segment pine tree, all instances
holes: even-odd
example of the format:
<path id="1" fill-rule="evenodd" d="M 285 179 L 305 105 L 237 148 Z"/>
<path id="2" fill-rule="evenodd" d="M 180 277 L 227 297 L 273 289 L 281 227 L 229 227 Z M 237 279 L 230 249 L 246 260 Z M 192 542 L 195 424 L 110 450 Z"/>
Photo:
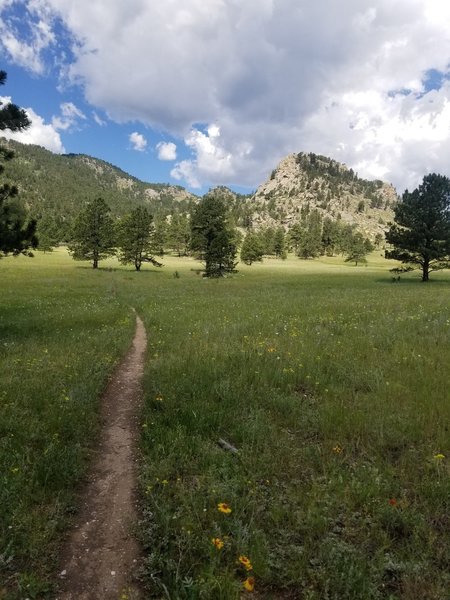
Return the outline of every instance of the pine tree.
<path id="1" fill-rule="evenodd" d="M 191 219 L 191 248 L 205 263 L 205 277 L 221 277 L 235 270 L 236 263 L 235 259 L 237 251 L 233 232 L 228 221 L 228 213 L 224 198 L 220 191 L 216 190 L 205 195 L 194 210 Z"/>
<path id="2" fill-rule="evenodd" d="M 298 256 L 298 251 L 303 233 L 303 229 L 300 223 L 296 223 L 289 229 L 287 239 L 288 237 L 288 248 L 293 251 Z"/>
<path id="3" fill-rule="evenodd" d="M 59 228 L 53 216 L 46 214 L 37 222 L 38 249 L 47 252 L 51 252 L 55 246 L 59 243 Z"/>
<path id="4" fill-rule="evenodd" d="M 168 241 L 169 245 L 179 256 L 186 255 L 188 252 L 189 244 L 191 235 L 189 221 L 186 215 L 175 213 L 172 216 L 168 230 Z"/>
<path id="5" fill-rule="evenodd" d="M 412 192 L 405 191 L 402 200 L 394 208 L 394 222 L 386 235 L 386 241 L 394 247 L 385 252 L 386 257 L 396 259 L 409 265 L 418 265 L 422 271 L 422 281 L 428 281 L 430 272 L 450 267 L 450 179 L 444 176 L 436 174 L 431 174 L 424 177 L 421 185 Z"/>
<path id="6" fill-rule="evenodd" d="M 355 267 L 360 263 L 366 264 L 367 262 L 366 256 L 373 250 L 373 246 L 369 240 L 364 238 L 360 232 L 356 232 L 352 237 L 349 247 L 347 257 L 344 262 L 355 262 Z"/>
<path id="7" fill-rule="evenodd" d="M 145 207 L 137 207 L 128 215 L 122 218 L 117 227 L 117 233 L 119 252 L 119 261 L 123 264 L 134 264 L 136 271 L 140 271 L 143 262 L 149 262 L 156 266 L 163 266 L 154 258 L 154 254 L 160 252 L 155 246 L 155 239 L 154 241 L 155 229 L 153 223 L 153 217 Z"/>
<path id="8" fill-rule="evenodd" d="M 168 242 L 168 225 L 166 220 L 164 217 L 160 217 L 155 219 L 152 226 L 153 226 L 152 241 L 153 239 L 152 247 L 154 253 L 160 256 L 164 256 L 165 248 Z"/>
<path id="9" fill-rule="evenodd" d="M 259 231 L 260 238 L 262 242 L 265 255 L 275 255 L 275 236 L 276 232 L 275 228 L 271 227 L 267 227 Z"/>
<path id="10" fill-rule="evenodd" d="M 244 239 L 242 245 L 240 253 L 240 258 L 245 264 L 250 265 L 254 262 L 258 261 L 262 261 L 264 252 L 264 248 L 260 239 L 256 234 L 249 232 Z"/>
<path id="11" fill-rule="evenodd" d="M 22 253 L 32 257 L 30 249 L 37 247 L 36 228 L 36 221 L 28 219 L 27 211 L 13 199 L 19 194 L 16 186 L 4 183 L 0 187 L 0 257 L 11 253 L 15 255 Z M 25 111 L 17 106 L 11 103 L 5 105 L 0 102 L 0 131 L 10 130 L 14 132 L 26 130 L 31 124 Z M 5 171 L 4 163 L 11 160 L 15 156 L 13 152 L 0 145 L 0 175 Z M 0 86 L 5 84 L 7 76 L 4 71 L 0 71 Z"/>
<path id="12" fill-rule="evenodd" d="M 275 232 L 274 241 L 274 253 L 276 257 L 283 259 L 283 260 L 287 258 L 286 249 L 285 233 L 283 228 L 279 227 Z"/>
<path id="13" fill-rule="evenodd" d="M 97 198 L 86 206 L 76 217 L 72 232 L 72 239 L 69 245 L 69 251 L 75 260 L 91 260 L 94 269 L 98 268 L 99 261 L 110 256 L 115 254 L 115 245 L 114 224 L 110 214 L 110 209 L 103 198 Z"/>
<path id="14" fill-rule="evenodd" d="M 337 235 L 339 226 L 337 222 L 327 217 L 323 220 L 322 235 L 322 253 L 328 256 L 333 256 L 334 251 L 337 239 Z"/>
<path id="15" fill-rule="evenodd" d="M 318 257 L 321 253 L 322 245 L 322 218 L 320 213 L 316 210 L 310 212 L 302 223 L 302 233 L 297 251 L 297 255 L 301 258 L 305 259 Z"/>

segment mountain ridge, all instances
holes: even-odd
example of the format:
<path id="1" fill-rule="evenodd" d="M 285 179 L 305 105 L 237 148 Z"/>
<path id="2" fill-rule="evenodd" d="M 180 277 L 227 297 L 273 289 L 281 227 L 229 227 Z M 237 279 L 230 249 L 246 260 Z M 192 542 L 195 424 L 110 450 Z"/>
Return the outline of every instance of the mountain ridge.
<path id="1" fill-rule="evenodd" d="M 317 211 L 320 215 L 352 225 L 372 241 L 378 234 L 383 234 L 393 217 L 393 207 L 399 198 L 393 186 L 380 180 L 373 181 L 360 178 L 351 168 L 331 158 L 311 153 L 301 153 L 285 156 L 268 177 L 253 194 L 245 195 L 239 194 L 224 186 L 215 187 L 227 198 L 236 224 L 244 229 L 259 229 L 267 227 L 283 227 L 286 231 L 312 211 Z M 67 228 L 83 204 L 94 197 L 102 196 L 111 208 L 112 216 L 119 217 L 139 205 L 146 206 L 157 217 L 164 218 L 173 213 L 188 214 L 200 198 L 180 186 L 167 183 L 148 183 L 101 159 L 85 154 L 55 154 L 39 146 L 2 139 L 1 143 L 14 151 L 16 157 L 5 165 L 4 179 L 19 186 L 21 200 L 29 210 L 32 217 L 39 219 L 50 214 L 62 229 Z"/>

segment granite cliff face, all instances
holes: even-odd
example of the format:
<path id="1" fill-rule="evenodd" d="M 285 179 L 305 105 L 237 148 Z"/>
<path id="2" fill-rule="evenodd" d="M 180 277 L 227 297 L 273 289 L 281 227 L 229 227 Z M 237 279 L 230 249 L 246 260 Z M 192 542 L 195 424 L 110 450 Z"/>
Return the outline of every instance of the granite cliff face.
<path id="1" fill-rule="evenodd" d="M 360 178 L 353 170 L 330 158 L 310 153 L 289 154 L 282 160 L 266 182 L 261 185 L 249 201 L 253 226 L 256 229 L 266 226 L 282 226 L 287 229 L 310 211 L 316 209 L 325 217 L 354 225 L 367 237 L 374 239 L 377 233 L 383 233 L 387 228 L 387 223 L 393 219 L 393 207 L 399 198 L 393 185 L 377 180 L 371 181 Z"/>

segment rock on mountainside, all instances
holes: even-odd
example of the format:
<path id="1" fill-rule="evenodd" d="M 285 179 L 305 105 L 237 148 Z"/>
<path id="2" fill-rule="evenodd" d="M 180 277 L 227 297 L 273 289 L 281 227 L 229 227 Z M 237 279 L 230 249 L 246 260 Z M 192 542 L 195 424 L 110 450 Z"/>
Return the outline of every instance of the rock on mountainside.
<path id="1" fill-rule="evenodd" d="M 289 154 L 281 161 L 268 180 L 259 187 L 249 202 L 252 223 L 255 229 L 267 226 L 283 226 L 287 229 L 311 210 L 317 209 L 323 216 L 354 225 L 364 235 L 373 240 L 377 233 L 383 233 L 387 228 L 387 223 L 393 219 L 393 207 L 398 200 L 398 196 L 393 186 L 378 180 L 372 181 L 362 179 L 351 169 L 332 159 L 311 153 Z"/>

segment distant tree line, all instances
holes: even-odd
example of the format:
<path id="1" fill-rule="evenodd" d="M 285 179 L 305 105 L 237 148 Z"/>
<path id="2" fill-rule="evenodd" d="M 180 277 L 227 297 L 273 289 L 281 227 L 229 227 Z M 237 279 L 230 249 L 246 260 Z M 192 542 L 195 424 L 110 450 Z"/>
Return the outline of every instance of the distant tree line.
<path id="1" fill-rule="evenodd" d="M 117 255 L 119 261 L 123 264 L 132 264 L 136 271 L 140 271 L 143 263 L 150 263 L 156 266 L 163 266 L 155 257 L 164 253 L 161 243 L 161 233 L 155 226 L 153 216 L 146 207 L 140 206 L 136 207 L 128 214 L 118 219 L 114 220 L 111 215 L 111 209 L 103 198 L 99 197 L 90 202 L 80 211 L 75 220 L 71 233 L 71 237 L 68 247 L 70 252 L 75 260 L 91 261 L 94 269 L 98 268 L 100 261 L 110 256 Z"/>
<path id="2" fill-rule="evenodd" d="M 375 248 L 372 242 L 356 230 L 355 226 L 343 223 L 339 220 L 335 221 L 328 217 L 323 218 L 319 211 L 311 211 L 305 218 L 295 223 L 285 231 L 283 227 L 265 227 L 253 232 L 249 231 L 244 239 L 241 250 L 241 260 L 247 264 L 262 260 L 264 256 L 271 256 L 278 258 L 285 259 L 289 251 L 303 259 L 311 259 L 326 255 L 331 256 L 339 254 L 347 257 L 348 260 L 353 261 L 357 264 L 365 261 L 365 256 Z M 380 235 L 376 240 L 379 245 L 382 240 Z"/>

